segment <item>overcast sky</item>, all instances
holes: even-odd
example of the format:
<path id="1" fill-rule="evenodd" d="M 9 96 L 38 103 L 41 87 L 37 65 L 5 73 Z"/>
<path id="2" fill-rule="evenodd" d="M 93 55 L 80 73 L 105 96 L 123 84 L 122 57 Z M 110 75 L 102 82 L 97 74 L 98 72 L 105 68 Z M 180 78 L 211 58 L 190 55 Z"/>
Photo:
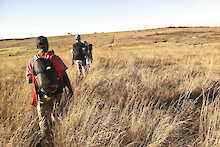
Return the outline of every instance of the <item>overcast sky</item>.
<path id="1" fill-rule="evenodd" d="M 68 33 L 81 33 L 108 32 L 131 30 L 144 29 L 173 26 L 220 26 L 220 0 L 0 0 L 0 39 L 7 38 L 33 37 L 41 35 L 50 36 L 61 35 L 65 35 Z"/>

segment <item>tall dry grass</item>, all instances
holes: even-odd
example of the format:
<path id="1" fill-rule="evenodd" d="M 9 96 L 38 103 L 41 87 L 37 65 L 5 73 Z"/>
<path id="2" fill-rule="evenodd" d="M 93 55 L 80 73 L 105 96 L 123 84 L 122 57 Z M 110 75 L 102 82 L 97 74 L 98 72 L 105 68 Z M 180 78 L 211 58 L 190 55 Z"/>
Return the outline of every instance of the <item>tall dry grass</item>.
<path id="1" fill-rule="evenodd" d="M 205 70 L 194 69 L 191 65 L 171 64 L 168 61 L 159 59 L 150 59 L 144 58 L 141 54 L 134 57 L 130 53 L 119 53 L 111 53 L 102 57 L 98 57 L 87 77 L 76 87 L 73 102 L 70 107 L 70 111 L 62 121 L 58 128 L 58 132 L 56 137 L 58 145 L 63 146 L 145 146 L 150 145 L 161 146 L 172 146 L 201 145 L 206 142 L 202 136 L 201 130 L 208 130 L 213 127 L 205 124 L 210 119 L 201 119 L 204 117 L 211 117 L 208 110 L 204 112 L 211 102 L 202 105 L 200 101 L 206 97 L 210 101 L 211 95 L 211 81 L 215 79 L 207 78 Z M 214 103 L 218 103 L 217 97 L 213 104 L 215 106 L 210 108 L 217 111 L 219 107 Z M 214 119 L 214 124 L 220 120 Z M 207 146 L 214 145 L 209 142 Z M 215 135 L 219 134 L 216 131 Z"/>
<path id="2" fill-rule="evenodd" d="M 219 146 L 219 136 L 220 132 L 219 127 L 219 97 L 218 92 L 219 82 L 219 46 L 218 39 L 212 39 L 213 32 L 218 35 L 218 30 L 206 28 L 205 29 L 187 28 L 188 29 L 167 30 L 159 29 L 146 32 L 142 31 L 119 33 L 117 35 L 119 45 L 113 50 L 107 50 L 108 46 L 112 38 L 112 33 L 83 36 L 95 44 L 94 55 L 95 58 L 88 74 L 82 81 L 78 82 L 77 78 L 76 67 L 71 67 L 71 57 L 68 50 L 69 46 L 71 47 L 71 38 L 59 37 L 51 38 L 51 48 L 55 48 L 57 52 L 69 67 L 68 72 L 74 92 L 74 97 L 66 102 L 62 104 L 62 115 L 54 130 L 55 134 L 55 142 L 56 146 L 137 146 L 208 146 Z M 39 130 L 36 109 L 30 105 L 30 99 L 32 86 L 27 84 L 25 80 L 25 65 L 30 57 L 35 53 L 34 49 L 33 52 L 27 52 L 10 57 L 5 55 L 0 58 L 0 68 L 1 72 L 0 81 L 0 146 L 30 146 L 34 144 L 33 141 L 39 137 Z M 205 40 L 199 39 L 193 41 L 191 37 L 195 35 L 204 36 L 204 31 L 209 38 Z M 32 50 L 34 43 L 28 42 L 24 48 Z M 11 43 L 7 49 L 13 48 L 17 45 Z M 151 35 L 152 37 L 144 42 L 145 39 Z M 169 42 L 161 42 L 166 38 Z M 180 36 L 181 32 L 186 36 Z M 155 40 L 160 43 L 154 43 Z M 197 44 L 201 42 L 204 44 Z"/>

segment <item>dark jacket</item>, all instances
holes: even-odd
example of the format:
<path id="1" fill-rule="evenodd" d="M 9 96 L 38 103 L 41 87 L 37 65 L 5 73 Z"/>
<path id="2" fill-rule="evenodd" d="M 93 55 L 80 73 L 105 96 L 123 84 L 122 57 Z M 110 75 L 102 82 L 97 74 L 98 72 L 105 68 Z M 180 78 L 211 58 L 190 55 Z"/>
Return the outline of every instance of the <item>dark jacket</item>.
<path id="1" fill-rule="evenodd" d="M 73 55 L 73 60 L 85 60 L 85 51 L 84 53 L 83 48 L 85 48 L 85 44 L 81 42 L 76 42 L 78 43 L 74 43 L 73 46 L 73 53 L 72 51 Z"/>

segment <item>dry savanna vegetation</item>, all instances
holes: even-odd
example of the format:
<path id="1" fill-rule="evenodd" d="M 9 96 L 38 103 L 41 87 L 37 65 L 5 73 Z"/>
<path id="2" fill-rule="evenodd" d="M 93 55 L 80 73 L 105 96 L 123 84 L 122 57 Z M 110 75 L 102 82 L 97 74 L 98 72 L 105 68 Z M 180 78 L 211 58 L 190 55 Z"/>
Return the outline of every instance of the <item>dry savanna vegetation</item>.
<path id="1" fill-rule="evenodd" d="M 98 33 L 82 35 L 82 40 L 86 40 L 94 44 L 94 61 L 87 76 L 82 81 L 78 81 L 77 76 L 76 66 L 71 66 L 71 55 L 69 50 L 73 42 L 73 36 L 69 35 L 61 36 L 49 37 L 50 49 L 54 49 L 57 55 L 61 57 L 69 68 L 67 72 L 70 78 L 72 86 L 74 90 L 74 96 L 70 99 L 65 99 L 65 94 L 63 97 L 60 119 L 54 130 L 55 134 L 55 143 L 57 147 L 63 147 L 76 146 L 80 147 L 87 146 L 132 147 L 146 146 L 153 147 L 180 147 L 185 146 L 192 147 L 197 146 L 201 147 L 220 146 L 220 98 L 218 90 L 220 85 L 219 81 L 220 77 L 220 27 L 207 27 L 187 28 L 183 27 L 181 28 L 163 28 L 159 29 L 135 31 L 111 33 Z M 34 146 L 34 142 L 39 136 L 39 129 L 36 108 L 30 105 L 31 98 L 32 86 L 27 83 L 25 79 L 25 68 L 28 61 L 37 51 L 35 47 L 35 38 L 20 40 L 8 40 L 0 41 L 0 146 L 19 147 Z"/>

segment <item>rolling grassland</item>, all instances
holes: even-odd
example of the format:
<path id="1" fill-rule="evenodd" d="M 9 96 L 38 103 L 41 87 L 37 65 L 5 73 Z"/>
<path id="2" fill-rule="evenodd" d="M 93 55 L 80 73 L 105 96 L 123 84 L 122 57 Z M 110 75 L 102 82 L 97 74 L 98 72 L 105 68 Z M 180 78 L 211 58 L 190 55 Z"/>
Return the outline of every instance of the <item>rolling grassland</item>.
<path id="1" fill-rule="evenodd" d="M 94 45 L 93 56 L 94 54 L 94 60 L 88 74 L 82 81 L 78 81 L 76 66 L 71 66 L 71 55 L 69 50 L 73 42 L 73 35 L 48 37 L 50 49 L 54 49 L 56 54 L 61 57 L 68 67 L 67 71 L 74 91 L 74 96 L 70 99 L 65 99 L 65 95 L 63 96 L 60 120 L 54 129 L 55 135 L 55 143 L 57 147 L 76 146 L 81 147 L 86 146 L 137 147 L 141 146 L 158 147 L 197 146 L 201 147 L 220 146 L 220 97 L 218 92 L 220 84 L 220 27 L 210 27 L 186 28 L 164 28 L 149 30 L 132 31 L 111 33 L 98 33 L 82 35 L 82 40 L 86 40 Z M 36 108 L 30 105 L 31 100 L 32 86 L 27 83 L 25 79 L 25 68 L 28 61 L 37 51 L 35 47 L 35 38 L 21 40 L 10 40 L 0 41 L 0 146 L 23 146 L 31 146 L 39 135 L 38 121 Z"/>

